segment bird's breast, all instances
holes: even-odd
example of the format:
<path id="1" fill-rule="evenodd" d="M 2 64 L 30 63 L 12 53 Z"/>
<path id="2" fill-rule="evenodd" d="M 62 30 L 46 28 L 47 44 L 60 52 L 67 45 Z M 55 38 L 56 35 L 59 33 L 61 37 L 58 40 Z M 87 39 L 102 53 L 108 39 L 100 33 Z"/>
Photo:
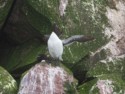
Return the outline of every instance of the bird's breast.
<path id="1" fill-rule="evenodd" d="M 58 58 L 62 55 L 63 51 L 63 46 L 62 41 L 57 41 L 59 40 L 54 41 L 50 41 L 52 40 L 48 41 L 48 47 L 50 55 L 54 58 Z"/>

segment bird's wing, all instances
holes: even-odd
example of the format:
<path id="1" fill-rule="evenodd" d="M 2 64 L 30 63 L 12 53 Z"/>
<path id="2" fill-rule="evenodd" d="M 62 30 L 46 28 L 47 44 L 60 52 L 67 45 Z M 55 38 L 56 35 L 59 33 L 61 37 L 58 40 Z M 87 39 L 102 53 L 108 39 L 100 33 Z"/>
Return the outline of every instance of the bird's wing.
<path id="1" fill-rule="evenodd" d="M 90 41 L 94 39 L 94 37 L 90 36 L 79 35 L 76 35 L 72 36 L 66 39 L 62 40 L 63 44 L 63 45 L 67 45 L 71 43 L 76 41 L 79 42 L 83 42 Z"/>

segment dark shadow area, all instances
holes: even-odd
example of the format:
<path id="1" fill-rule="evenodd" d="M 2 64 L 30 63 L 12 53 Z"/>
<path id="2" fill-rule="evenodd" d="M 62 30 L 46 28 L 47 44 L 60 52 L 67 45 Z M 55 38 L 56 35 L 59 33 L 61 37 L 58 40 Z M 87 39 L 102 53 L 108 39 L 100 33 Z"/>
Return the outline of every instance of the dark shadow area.
<path id="1" fill-rule="evenodd" d="M 87 74 L 87 73 L 89 69 L 87 64 L 90 64 L 87 62 L 90 62 L 90 58 L 89 54 L 87 55 L 82 58 L 81 57 L 81 61 L 80 59 L 76 64 L 75 62 L 75 66 L 74 64 L 71 70 L 73 71 L 74 78 L 75 77 L 78 81 L 78 86 L 83 84 L 96 78 L 92 77 L 88 77 Z"/>

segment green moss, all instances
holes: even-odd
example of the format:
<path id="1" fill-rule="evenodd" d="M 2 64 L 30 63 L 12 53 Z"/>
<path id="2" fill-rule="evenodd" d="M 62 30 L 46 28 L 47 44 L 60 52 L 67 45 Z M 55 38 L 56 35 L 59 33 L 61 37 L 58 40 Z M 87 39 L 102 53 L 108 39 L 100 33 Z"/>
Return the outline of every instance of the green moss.
<path id="1" fill-rule="evenodd" d="M 52 24 L 55 23 L 56 23 L 60 26 L 62 21 L 61 20 L 59 16 L 59 12 L 58 8 L 59 2 L 58 0 L 51 0 L 53 1 L 40 0 L 42 1 L 38 0 L 39 1 L 33 0 L 26 0 L 27 3 L 33 7 L 36 11 L 42 15 L 43 15 L 49 19 Z"/>
<path id="2" fill-rule="evenodd" d="M 113 88 L 113 92 L 116 92 L 117 94 L 123 94 L 125 86 L 125 82 L 122 78 L 122 75 L 118 73 L 114 73 L 110 74 L 105 74 L 101 76 L 98 77 L 99 79 L 104 80 L 108 79 L 112 81 Z M 120 93 L 120 92 L 121 92 L 122 93 Z"/>
<path id="3" fill-rule="evenodd" d="M 108 62 L 104 63 L 100 62 L 97 63 L 93 66 L 92 66 L 88 72 L 88 76 L 93 77 L 91 76 L 96 77 L 101 80 L 107 80 L 107 79 L 112 81 L 113 83 L 112 82 L 113 88 L 113 92 L 116 92 L 118 94 L 122 94 L 124 90 L 125 85 L 124 82 L 125 84 L 124 80 L 123 76 L 124 78 L 124 59 L 120 59 L 122 60 L 118 60 L 113 62 Z"/>
<path id="4" fill-rule="evenodd" d="M 95 41 L 90 42 L 86 43 L 75 43 L 67 47 L 65 47 L 64 54 L 63 53 L 64 64 L 68 66 L 70 68 L 72 68 L 75 63 L 76 63 L 89 53 L 89 51 L 95 51 L 100 47 L 108 42 L 108 40 L 105 36 L 104 38 L 103 30 L 104 32 L 104 26 L 108 25 L 107 17 L 105 16 L 106 8 L 107 1 L 101 1 L 97 0 L 93 2 L 91 0 L 87 1 L 84 1 L 82 0 L 78 2 L 73 0 L 69 0 L 69 2 L 66 11 L 65 20 L 63 22 L 65 23 L 63 31 L 65 31 L 63 37 L 64 38 L 69 37 L 76 34 L 82 35 L 81 34 L 85 35 L 89 35 L 94 36 L 95 40 Z M 94 6 L 94 10 L 93 7 L 93 5 Z M 94 5 L 93 4 L 94 2 Z"/>
<path id="5" fill-rule="evenodd" d="M 125 64 L 124 63 L 124 59 L 120 59 L 122 60 L 117 60 L 113 62 L 108 62 L 104 61 L 107 63 L 99 62 L 95 63 L 94 66 L 91 66 L 89 72 L 88 70 L 88 75 L 95 76 L 95 77 L 99 75 L 105 74 L 116 73 L 124 74 L 124 70 Z"/>
<path id="6" fill-rule="evenodd" d="M 46 34 L 52 31 L 52 26 L 50 20 L 44 15 L 35 10 L 34 7 L 29 4 L 27 3 L 29 2 L 25 2 L 23 7 L 22 8 L 23 11 L 27 19 L 32 26 L 42 34 Z"/>
<path id="7" fill-rule="evenodd" d="M 113 89 L 113 93 L 114 92 L 117 94 L 123 94 L 125 85 L 125 83 L 124 85 L 125 81 L 121 79 L 121 74 L 113 73 L 111 74 L 102 74 L 95 79 L 85 83 L 82 85 L 78 87 L 79 94 L 99 94 L 99 90 L 97 86 L 97 81 L 101 80 L 106 81 L 108 80 L 112 82 L 111 85 Z"/>
<path id="8" fill-rule="evenodd" d="M 0 93 L 5 94 L 17 94 L 17 84 L 15 80 L 13 78 L 6 70 L 1 67 L 0 68 Z"/>
<path id="9" fill-rule="evenodd" d="M 79 86 L 78 89 L 79 94 L 98 94 L 98 89 L 94 89 L 96 86 L 95 82 L 96 84 L 97 80 L 97 79 L 93 79 L 95 80 L 92 80 L 88 82 L 84 83 L 84 84 Z"/>
<path id="10" fill-rule="evenodd" d="M 77 84 L 78 86 L 78 81 L 74 78 L 73 80 L 75 81 L 71 83 L 68 82 L 70 81 L 66 82 L 65 82 L 64 86 L 64 90 L 66 94 L 78 94 L 77 90 L 76 89 Z M 71 75 L 72 76 L 73 75 L 71 71 L 65 66 L 62 64 L 61 63 L 61 67 L 69 74 L 67 75 Z"/>
<path id="11" fill-rule="evenodd" d="M 1 0 L 0 3 L 0 30 L 2 26 L 3 25 L 9 11 L 12 4 L 13 0 L 9 0 L 5 1 L 6 0 Z"/>
<path id="12" fill-rule="evenodd" d="M 64 88 L 65 94 L 78 94 L 76 90 L 76 87 L 74 83 L 69 84 L 69 82 L 64 84 Z"/>
<path id="13" fill-rule="evenodd" d="M 104 36 L 103 32 L 104 30 L 104 26 L 108 25 L 107 18 L 105 15 L 107 3 L 107 0 L 105 1 L 101 0 L 91 1 L 92 0 L 86 1 L 80 0 L 79 2 L 76 0 L 69 0 L 68 3 L 66 10 L 66 13 L 64 17 L 60 17 L 59 12 L 59 1 L 57 0 L 52 1 L 40 0 L 37 1 L 33 0 L 26 0 L 26 7 L 28 4 L 28 10 L 27 8 L 23 10 L 27 10 L 24 12 L 27 13 L 27 17 L 32 25 L 33 26 L 40 30 L 42 29 L 42 25 L 41 27 L 40 25 L 42 21 L 42 19 L 40 20 L 39 21 L 40 17 L 47 18 L 50 22 L 51 24 L 56 23 L 63 32 L 63 36 L 62 34 L 61 38 L 66 38 L 76 34 L 82 35 L 81 34 L 87 35 L 91 35 L 95 37 L 95 41 L 83 44 L 84 43 L 75 43 L 70 46 L 66 47 L 65 47 L 63 56 L 64 62 L 64 64 L 68 66 L 70 68 L 72 68 L 74 64 L 80 60 L 91 51 L 95 51 L 98 48 L 107 43 L 108 40 Z M 44 29 L 42 30 L 46 32 L 47 30 L 43 27 Z M 38 24 L 39 22 L 40 24 Z M 39 15 L 36 15 L 37 14 Z M 42 15 L 44 16 L 41 16 Z M 38 18 L 35 18 L 36 17 Z"/>
<path id="14" fill-rule="evenodd" d="M 6 69 L 10 71 L 15 70 L 15 69 L 23 66 L 34 62 L 35 61 L 37 56 L 42 53 L 45 53 L 47 50 L 45 46 L 41 44 L 41 42 L 37 40 L 30 40 L 30 41 L 25 43 L 22 45 L 15 47 L 12 48 L 9 53 L 8 53 L 4 56 L 2 56 L 7 58 L 5 59 L 6 58 L 1 59 L 1 65 L 5 67 Z"/>

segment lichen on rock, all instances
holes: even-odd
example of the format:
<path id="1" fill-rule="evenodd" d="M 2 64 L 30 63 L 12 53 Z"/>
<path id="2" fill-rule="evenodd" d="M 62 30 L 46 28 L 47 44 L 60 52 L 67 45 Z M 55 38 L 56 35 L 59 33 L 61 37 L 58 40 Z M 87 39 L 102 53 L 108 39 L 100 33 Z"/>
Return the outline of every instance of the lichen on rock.
<path id="1" fill-rule="evenodd" d="M 45 60 L 44 62 L 42 62 L 38 64 L 37 64 L 27 72 L 24 76 L 21 81 L 19 90 L 18 94 L 25 94 L 23 93 L 30 94 L 28 93 L 33 94 L 39 93 L 46 94 L 69 94 L 68 92 L 72 92 L 70 94 L 77 94 L 76 91 L 76 87 L 75 89 L 76 82 L 73 81 L 75 81 L 72 75 L 67 72 L 67 71 L 62 68 L 58 66 L 52 66 L 51 64 L 47 64 Z"/>
<path id="2" fill-rule="evenodd" d="M 17 92 L 17 84 L 15 80 L 4 68 L 0 67 L 0 93 L 3 94 L 16 94 Z"/>

